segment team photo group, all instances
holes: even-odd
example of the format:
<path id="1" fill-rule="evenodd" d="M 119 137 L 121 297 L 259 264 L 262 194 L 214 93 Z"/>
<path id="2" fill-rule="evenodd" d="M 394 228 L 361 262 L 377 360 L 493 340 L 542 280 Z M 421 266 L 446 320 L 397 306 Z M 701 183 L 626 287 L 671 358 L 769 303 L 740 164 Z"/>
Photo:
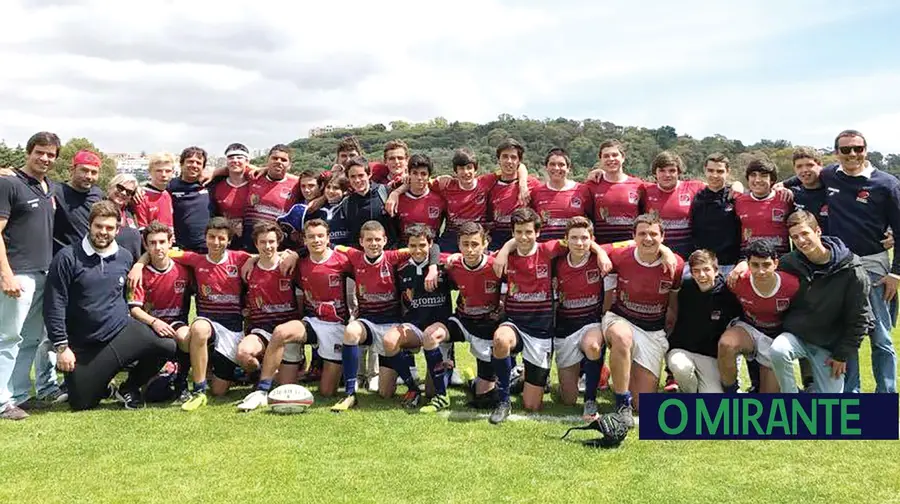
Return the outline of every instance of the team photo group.
<path id="1" fill-rule="evenodd" d="M 647 181 L 626 173 L 627 146 L 613 139 L 599 145 L 598 166 L 577 182 L 568 152 L 557 147 L 544 154 L 542 172 L 522 163 L 526 146 L 510 138 L 496 147 L 496 162 L 484 167 L 467 147 L 455 151 L 450 175 L 436 176 L 432 160 L 395 139 L 369 160 L 354 136 L 336 141 L 334 165 L 292 173 L 292 149 L 284 144 L 270 148 L 263 167 L 252 164 L 249 148 L 237 142 L 226 147 L 227 167 L 207 168 L 207 152 L 197 147 L 150 156 L 148 183 L 120 172 L 104 187 L 97 187 L 102 157 L 88 150 L 75 154 L 66 183 L 47 178 L 62 145 L 55 134 L 41 131 L 27 140 L 25 165 L 3 172 L 0 183 L 0 418 L 20 421 L 36 410 L 67 401 L 72 410 L 89 410 L 108 398 L 135 410 L 150 402 L 171 403 L 190 413 L 237 386 L 247 391 L 235 410 L 245 412 L 274 407 L 279 386 L 311 383 L 333 412 L 366 408 L 364 389 L 388 399 L 404 388 L 397 405 L 426 414 L 463 406 L 488 411 L 490 424 L 502 423 L 512 414 L 511 394 L 526 411 L 539 411 L 547 393 L 592 421 L 611 422 L 626 430 L 632 428 L 643 392 L 896 393 L 896 356 L 891 334 L 896 323 L 900 257 L 895 252 L 892 230 L 900 229 L 900 181 L 869 164 L 864 134 L 846 129 L 833 140 L 836 163 L 825 166 L 817 150 L 797 147 L 792 155 L 793 173 L 780 173 L 775 163 L 761 154 L 740 168 L 720 152 L 706 157 L 702 180 L 687 180 L 683 160 L 673 151 L 663 151 L 653 159 Z M 858 353 L 865 336 L 870 339 L 874 390 L 862 390 Z M 612 411 L 599 415 L 597 392 L 609 388 L 616 399 Z M 451 386 L 463 387 L 469 401 L 451 405 Z M 461 366 L 457 356 L 470 351 L 475 366 Z M 425 363 L 426 376 L 418 375 L 416 360 Z M 745 365 L 749 383 L 738 383 Z"/>

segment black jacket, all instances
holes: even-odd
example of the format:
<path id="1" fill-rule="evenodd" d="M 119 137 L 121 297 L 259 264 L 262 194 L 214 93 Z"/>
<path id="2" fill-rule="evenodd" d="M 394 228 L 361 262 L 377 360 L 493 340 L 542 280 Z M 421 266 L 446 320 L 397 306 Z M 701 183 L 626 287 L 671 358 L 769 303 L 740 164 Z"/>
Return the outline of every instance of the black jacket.
<path id="1" fill-rule="evenodd" d="M 784 330 L 807 342 L 831 350 L 834 360 L 845 361 L 857 352 L 863 338 L 874 326 L 874 318 L 868 299 L 870 280 L 859 258 L 848 249 L 841 240 L 835 237 L 822 236 L 823 244 L 832 251 L 832 259 L 823 269 L 816 268 L 798 249 L 781 257 L 778 269 L 799 277 L 800 287 L 785 316 L 783 324 Z"/>
<path id="2" fill-rule="evenodd" d="M 714 286 L 708 292 L 702 292 L 693 278 L 686 278 L 678 295 L 678 314 L 675 326 L 669 339 L 669 348 L 683 350 L 716 358 L 718 351 L 718 340 L 727 328 L 729 322 L 741 314 L 741 306 L 731 291 L 727 288 L 724 278 L 720 273 L 716 279 Z"/>
<path id="3" fill-rule="evenodd" d="M 731 189 L 727 187 L 717 192 L 713 192 L 707 187 L 698 192 L 693 199 L 690 211 L 693 244 L 695 250 L 706 249 L 714 251 L 720 265 L 734 265 L 740 260 L 741 228 L 739 219 L 734 209 Z"/>

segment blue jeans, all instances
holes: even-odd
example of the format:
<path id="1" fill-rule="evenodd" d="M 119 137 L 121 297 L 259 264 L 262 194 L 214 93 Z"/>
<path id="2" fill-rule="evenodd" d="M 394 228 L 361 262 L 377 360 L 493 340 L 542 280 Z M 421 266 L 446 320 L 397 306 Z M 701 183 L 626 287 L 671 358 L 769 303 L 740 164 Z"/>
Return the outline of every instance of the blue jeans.
<path id="1" fill-rule="evenodd" d="M 771 364 L 782 393 L 798 393 L 799 391 L 794 374 L 793 360 L 804 358 L 811 364 L 814 382 L 813 389 L 818 393 L 841 393 L 844 388 L 844 376 L 833 377 L 831 367 L 827 362 L 831 357 L 831 352 L 819 346 L 804 341 L 790 333 L 782 333 L 775 338 L 770 349 Z"/>
<path id="2" fill-rule="evenodd" d="M 875 319 L 875 326 L 869 335 L 871 346 L 871 356 L 873 373 L 876 385 L 875 393 L 896 393 L 896 354 L 893 344 L 891 334 L 895 320 L 892 314 L 892 304 L 884 300 L 884 286 L 875 284 L 880 281 L 881 276 L 870 274 L 870 278 L 872 285 L 869 295 L 869 299 Z M 848 359 L 845 392 L 858 394 L 861 390 L 859 368 L 859 359 L 858 354 Z"/>
<path id="3" fill-rule="evenodd" d="M 36 361 L 38 366 L 36 375 L 43 378 L 47 383 L 37 385 L 43 396 L 58 389 L 56 372 L 52 369 L 53 363 L 45 346 L 38 358 L 38 350 L 46 339 L 46 333 L 43 317 L 43 298 L 46 275 L 42 273 L 15 274 L 22 291 L 19 298 L 12 298 L 0 293 L 0 411 L 11 404 L 21 404 L 30 398 L 32 385 L 30 375 L 32 366 Z"/>

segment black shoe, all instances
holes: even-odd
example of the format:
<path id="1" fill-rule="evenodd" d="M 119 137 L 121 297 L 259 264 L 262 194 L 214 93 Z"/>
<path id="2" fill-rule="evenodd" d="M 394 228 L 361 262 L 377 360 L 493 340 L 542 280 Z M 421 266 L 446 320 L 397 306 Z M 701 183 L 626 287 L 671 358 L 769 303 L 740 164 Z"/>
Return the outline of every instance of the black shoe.
<path id="1" fill-rule="evenodd" d="M 497 424 L 501 423 L 507 419 L 511 412 L 511 404 L 509 400 L 499 402 L 497 406 L 491 414 L 488 421 L 492 424 Z"/>
<path id="2" fill-rule="evenodd" d="M 486 409 L 493 410 L 499 403 L 499 392 L 496 387 L 483 394 L 477 394 L 467 403 L 467 407 L 475 409 Z"/>
<path id="3" fill-rule="evenodd" d="M 117 389 L 115 399 L 124 405 L 125 409 L 132 410 L 144 408 L 145 404 L 141 395 L 140 391 L 136 390 L 123 393 Z"/>
<path id="4" fill-rule="evenodd" d="M 188 387 L 183 387 L 177 395 L 175 399 L 172 403 L 173 406 L 179 406 L 187 402 L 191 398 L 191 394 L 187 388 Z"/>

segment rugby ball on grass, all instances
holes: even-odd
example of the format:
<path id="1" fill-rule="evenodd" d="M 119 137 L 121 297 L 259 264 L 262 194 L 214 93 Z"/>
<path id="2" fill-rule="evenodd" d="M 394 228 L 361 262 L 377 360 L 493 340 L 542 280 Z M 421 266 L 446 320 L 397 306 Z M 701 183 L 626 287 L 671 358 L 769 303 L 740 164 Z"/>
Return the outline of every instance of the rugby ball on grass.
<path id="1" fill-rule="evenodd" d="M 313 404 L 314 400 L 312 393 L 307 388 L 297 384 L 282 385 L 270 391 L 267 397 L 269 409 L 275 413 L 287 414 L 302 413 Z"/>

